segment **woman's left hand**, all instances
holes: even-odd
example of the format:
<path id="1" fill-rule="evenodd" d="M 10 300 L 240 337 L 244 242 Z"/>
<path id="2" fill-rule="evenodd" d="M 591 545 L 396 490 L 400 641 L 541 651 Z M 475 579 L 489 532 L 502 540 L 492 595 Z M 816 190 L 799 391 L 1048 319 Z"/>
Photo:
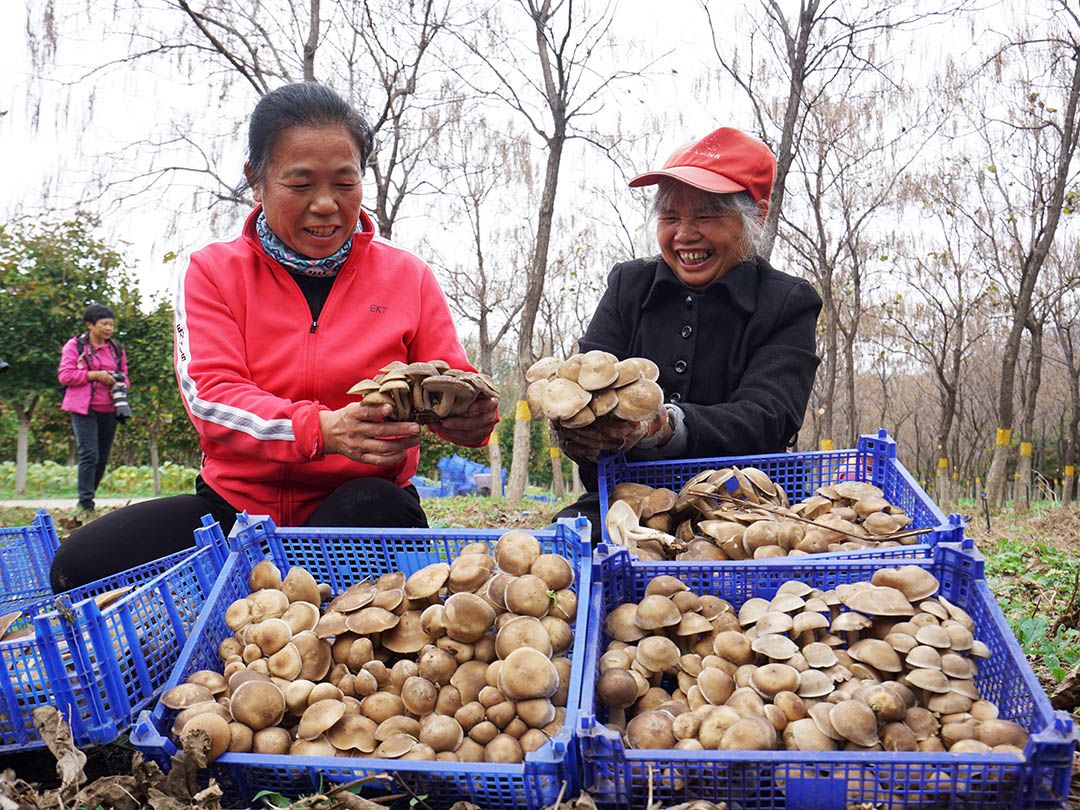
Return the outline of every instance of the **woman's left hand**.
<path id="1" fill-rule="evenodd" d="M 455 444 L 466 446 L 478 446 L 489 436 L 499 420 L 497 413 L 498 401 L 492 398 L 483 398 L 472 403 L 465 415 L 445 417 L 438 425 L 438 433 Z"/>

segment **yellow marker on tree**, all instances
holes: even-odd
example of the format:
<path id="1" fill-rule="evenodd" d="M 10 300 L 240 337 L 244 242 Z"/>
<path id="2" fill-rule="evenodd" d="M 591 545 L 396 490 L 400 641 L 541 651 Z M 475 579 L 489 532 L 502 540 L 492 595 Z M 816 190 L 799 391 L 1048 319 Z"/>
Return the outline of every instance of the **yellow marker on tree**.
<path id="1" fill-rule="evenodd" d="M 550 447 L 549 450 L 550 458 L 554 460 L 560 458 L 561 454 L 560 448 L 556 447 Z"/>
<path id="2" fill-rule="evenodd" d="M 1019 448 L 1019 455 L 1022 457 L 1030 457 L 1032 454 L 1032 442 L 1021 442 Z"/>
<path id="3" fill-rule="evenodd" d="M 833 441 L 830 439 L 821 439 L 820 444 L 820 451 L 829 451 L 833 450 Z"/>
<path id="4" fill-rule="evenodd" d="M 996 435 L 996 444 L 999 446 L 1008 446 L 1011 441 L 1011 436 L 1012 430 L 1007 428 L 998 428 Z"/>
<path id="5" fill-rule="evenodd" d="M 1064 469 L 1064 473 L 1067 477 L 1071 477 L 1075 475 L 1075 467 L 1072 465 L 1066 465 Z"/>
<path id="6" fill-rule="evenodd" d="M 523 399 L 519 399 L 516 404 L 515 417 L 516 421 L 529 421 L 533 418 L 527 401 Z"/>
<path id="7" fill-rule="evenodd" d="M 943 456 L 939 458 L 938 467 L 942 470 L 947 470 L 949 465 L 947 457 Z"/>

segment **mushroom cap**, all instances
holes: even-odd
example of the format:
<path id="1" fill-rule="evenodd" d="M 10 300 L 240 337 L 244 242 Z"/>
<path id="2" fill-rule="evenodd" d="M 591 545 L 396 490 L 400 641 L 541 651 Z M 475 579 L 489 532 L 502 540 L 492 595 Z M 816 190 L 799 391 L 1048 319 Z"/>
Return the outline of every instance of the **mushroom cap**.
<path id="1" fill-rule="evenodd" d="M 190 682 L 177 685 L 164 693 L 161 698 L 161 703 L 170 709 L 179 710 L 187 708 L 198 703 L 202 703 L 214 700 L 215 695 L 205 684 L 201 683 Z"/>
<path id="2" fill-rule="evenodd" d="M 296 736 L 305 740 L 314 740 L 321 736 L 337 723 L 345 715 L 345 704 L 339 700 L 326 699 L 318 701 L 308 706 L 301 717 Z"/>
<path id="3" fill-rule="evenodd" d="M 900 591 L 911 602 L 918 602 L 937 593 L 940 584 L 935 576 L 925 569 L 917 566 L 910 565 L 892 569 L 882 569 L 874 573 L 871 581 L 873 585 L 892 587 Z"/>
<path id="4" fill-rule="evenodd" d="M 335 748 L 341 751 L 355 750 L 364 753 L 372 753 L 376 747 L 375 732 L 377 725 L 374 721 L 360 714 L 346 713 L 326 733 L 326 737 Z"/>
<path id="5" fill-rule="evenodd" d="M 890 644 L 882 640 L 871 638 L 859 640 L 847 650 L 851 658 L 869 665 L 878 671 L 889 672 L 900 672 L 903 668 L 899 655 Z"/>
<path id="6" fill-rule="evenodd" d="M 558 377 L 549 381 L 542 394 L 542 405 L 544 414 L 547 418 L 555 420 L 569 419 L 587 405 L 591 399 L 591 395 L 573 380 Z"/>
<path id="7" fill-rule="evenodd" d="M 898 589 L 886 586 L 873 585 L 863 588 L 845 590 L 841 596 L 841 602 L 850 609 L 865 614 L 875 616 L 911 616 L 916 612 L 907 597 Z M 839 587 L 836 592 L 841 593 Z"/>
<path id="8" fill-rule="evenodd" d="M 659 409 L 663 403 L 663 391 L 657 383 L 646 379 L 640 379 L 618 390 L 618 403 L 613 411 L 617 418 L 629 421 L 641 421 L 654 415 Z"/>
<path id="9" fill-rule="evenodd" d="M 556 375 L 561 364 L 561 361 L 554 357 L 549 356 L 540 359 L 533 363 L 526 372 L 525 377 L 526 381 L 531 383 L 541 380 L 546 380 Z"/>
<path id="10" fill-rule="evenodd" d="M 604 351 L 593 350 L 583 354 L 578 371 L 577 382 L 580 387 L 589 392 L 599 390 L 612 385 L 619 379 L 619 371 L 616 367 L 617 360 L 614 355 Z"/>
<path id="11" fill-rule="evenodd" d="M 834 740 L 822 732 L 812 718 L 808 717 L 789 722 L 782 733 L 785 746 L 788 750 L 813 751 L 828 751 L 836 749 L 836 744 Z"/>
<path id="12" fill-rule="evenodd" d="M 434 641 L 424 631 L 421 625 L 421 611 L 407 611 L 400 616 L 397 625 L 382 634 L 381 639 L 382 646 L 393 652 L 401 654 L 409 654 L 418 652 L 426 645 Z"/>
<path id="13" fill-rule="evenodd" d="M 638 699 L 637 683 L 628 670 L 619 668 L 613 668 L 604 671 L 597 680 L 596 693 L 601 702 L 610 709 L 624 709 L 632 705 Z"/>
<path id="14" fill-rule="evenodd" d="M 655 630 L 678 625 L 681 619 L 681 615 L 678 609 L 669 597 L 658 594 L 653 594 L 646 597 L 637 605 L 634 620 L 636 625 L 643 630 Z"/>
<path id="15" fill-rule="evenodd" d="M 229 723 L 226 719 L 215 713 L 202 713 L 192 718 L 186 723 L 180 736 L 182 748 L 188 749 L 194 742 L 200 732 L 209 739 L 210 745 L 206 755 L 207 762 L 214 761 L 228 750 L 232 735 Z"/>
<path id="16" fill-rule="evenodd" d="M 532 566 L 542 554 L 542 547 L 534 535 L 526 531 L 514 529 L 501 535 L 495 546 L 494 555 L 499 568 L 504 572 L 515 576 L 519 576 L 529 573 Z"/>
<path id="17" fill-rule="evenodd" d="M 676 742 L 673 730 L 673 716 L 665 711 L 652 710 L 639 713 L 629 721 L 625 735 L 628 746 L 635 749 L 672 749 Z"/>
<path id="18" fill-rule="evenodd" d="M 872 709 L 863 702 L 855 700 L 845 700 L 832 706 L 828 716 L 834 730 L 847 740 L 863 747 L 871 747 L 879 742 L 877 727 L 877 718 Z"/>
<path id="19" fill-rule="evenodd" d="M 278 724 L 284 716 L 286 706 L 284 695 L 275 684 L 267 680 L 249 680 L 240 684 L 233 693 L 230 700 L 230 710 L 234 720 L 247 726 L 256 732 Z"/>
<path id="20" fill-rule="evenodd" d="M 779 692 L 793 692 L 798 688 L 800 680 L 800 673 L 791 666 L 784 664 L 771 663 L 755 669 L 750 676 L 750 686 L 763 697 L 771 699 Z"/>
<path id="21" fill-rule="evenodd" d="M 462 592 L 451 595 L 444 604 L 444 615 L 443 620 L 446 633 L 452 640 L 468 643 L 475 643 L 485 636 L 495 620 L 495 611 L 485 600 L 474 594 Z"/>
<path id="22" fill-rule="evenodd" d="M 636 650 L 636 660 L 640 666 L 653 673 L 662 673 L 673 669 L 681 656 L 681 652 L 676 644 L 670 639 L 665 636 L 652 635 L 642 639 L 638 642 Z"/>
<path id="23" fill-rule="evenodd" d="M 312 603 L 316 606 L 322 604 L 318 585 L 310 573 L 302 567 L 295 566 L 288 571 L 283 580 L 280 591 L 284 593 L 290 603 L 299 601 Z"/>
<path id="24" fill-rule="evenodd" d="M 437 594 L 449 578 L 450 566 L 445 563 L 434 563 L 420 569 L 409 576 L 405 585 L 405 595 L 411 599 L 424 599 L 429 598 Z"/>
<path id="25" fill-rule="evenodd" d="M 369 606 L 348 614 L 345 619 L 345 623 L 348 630 L 359 635 L 369 635 L 386 631 L 396 626 L 400 621 L 400 617 L 382 608 Z"/>
<path id="26" fill-rule="evenodd" d="M 498 688 L 508 700 L 522 700 L 551 697 L 559 686 L 559 678 L 558 671 L 547 657 L 538 651 L 530 648 L 521 648 L 511 652 L 504 661 L 498 676 Z"/>

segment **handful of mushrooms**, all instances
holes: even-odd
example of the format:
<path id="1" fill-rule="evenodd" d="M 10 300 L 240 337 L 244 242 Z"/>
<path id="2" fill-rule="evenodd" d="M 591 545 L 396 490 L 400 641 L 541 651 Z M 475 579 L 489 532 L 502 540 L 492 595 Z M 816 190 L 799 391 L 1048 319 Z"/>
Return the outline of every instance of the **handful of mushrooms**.
<path id="1" fill-rule="evenodd" d="M 198 730 L 211 738 L 210 760 L 226 752 L 515 763 L 548 742 L 565 724 L 577 598 L 571 564 L 560 555 L 544 553 L 534 535 L 516 530 L 502 535 L 492 552 L 484 541 L 468 544 L 451 564 L 435 563 L 408 575 L 397 571 L 350 586 L 319 611 L 329 594 L 304 568 L 292 567 L 284 578 L 271 561 L 260 562 L 250 571 L 250 595 L 234 601 L 224 615 L 232 634 L 217 649 L 224 671 L 201 670 L 162 696 L 163 705 L 178 712 L 172 731 L 182 744 Z"/>
<path id="2" fill-rule="evenodd" d="M 526 371 L 527 388 L 526 400 L 533 414 L 541 413 L 577 445 L 592 450 L 612 449 L 601 431 L 601 427 L 619 422 L 639 422 L 655 415 L 663 403 L 663 393 L 657 382 L 659 370 L 655 363 L 645 358 L 628 358 L 620 361 L 615 355 L 601 351 L 590 351 L 583 354 L 575 354 L 563 362 L 551 356 L 540 359 Z"/>
<path id="3" fill-rule="evenodd" d="M 616 544 L 629 546 L 639 558 L 653 560 L 732 560 L 759 559 L 917 543 L 917 532 L 904 532 L 912 518 L 885 500 L 883 490 L 864 481 L 844 481 L 819 487 L 813 496 L 791 507 L 784 489 L 761 470 L 752 467 L 715 469 L 705 470 L 691 478 L 678 492 L 631 482 L 618 483 L 613 489 L 606 522 L 609 537 Z"/>
<path id="4" fill-rule="evenodd" d="M 1022 753 L 1028 734 L 1019 724 L 998 718 L 998 707 L 981 697 L 974 683 L 978 659 L 990 657 L 988 646 L 973 637 L 974 623 L 965 611 L 938 594 L 938 579 L 921 567 L 877 570 L 870 582 L 844 584 L 826 592 L 796 581 L 785 582 L 771 599 L 750 598 L 737 609 L 716 595 L 698 594 L 672 575 L 652 578 L 640 602 L 619 605 L 606 616 L 604 631 L 609 643 L 600 660 L 596 695 L 606 709 L 609 727 L 621 732 L 628 747 L 646 749 L 925 751 Z"/>
<path id="5" fill-rule="evenodd" d="M 437 422 L 446 417 L 465 414 L 471 404 L 479 398 L 499 398 L 498 391 L 489 375 L 451 368 L 444 360 L 434 360 L 427 362 L 406 363 L 394 361 L 383 367 L 375 378 L 361 380 L 349 389 L 348 394 L 361 396 L 367 404 L 393 405 L 393 421 L 411 421 L 426 424 Z"/>

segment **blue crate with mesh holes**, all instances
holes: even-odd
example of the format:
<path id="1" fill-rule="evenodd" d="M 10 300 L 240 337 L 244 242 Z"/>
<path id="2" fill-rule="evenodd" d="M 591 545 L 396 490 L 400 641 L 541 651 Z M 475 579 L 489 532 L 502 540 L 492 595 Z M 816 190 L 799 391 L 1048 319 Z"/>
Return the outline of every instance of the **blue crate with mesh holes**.
<path id="1" fill-rule="evenodd" d="M 573 660 L 564 730 L 539 749 L 526 755 L 524 764 L 396 760 L 373 758 L 281 756 L 225 753 L 205 772 L 223 785 L 229 795 L 247 802 L 260 790 L 270 790 L 295 799 L 326 787 L 367 777 L 363 795 L 401 793 L 404 785 L 432 808 L 446 808 L 458 801 L 469 801 L 487 810 L 526 808 L 535 810 L 578 793 L 579 764 L 573 732 L 580 693 L 589 606 L 582 598 L 574 625 L 574 643 L 568 655 Z M 255 562 L 271 558 L 283 573 L 293 566 L 302 566 L 337 594 L 356 582 L 394 571 L 413 572 L 435 562 L 449 562 L 468 543 L 485 542 L 493 548 L 503 530 L 424 529 L 277 528 L 269 518 L 241 516 L 229 540 L 233 550 L 166 687 L 177 685 L 198 669 L 222 670 L 217 647 L 230 632 L 223 618 L 228 605 L 248 594 L 247 577 Z M 532 531 L 544 552 L 564 555 L 575 569 L 575 590 L 581 595 L 591 593 L 592 571 L 589 522 L 581 519 L 560 521 L 551 529 Z M 168 769 L 177 746 L 168 734 L 176 714 L 160 704 L 142 714 L 132 730 L 131 742 L 149 758 Z"/>
<path id="2" fill-rule="evenodd" d="M 227 555 L 227 542 L 217 525 L 204 518 L 204 527 L 197 531 L 195 547 L 62 593 L 20 603 L 19 616 L 0 645 L 0 754 L 44 745 L 34 728 L 32 711 L 48 703 L 57 707 L 69 721 L 76 745 L 110 742 L 118 737 L 157 695 L 170 672 Z"/>
<path id="3" fill-rule="evenodd" d="M 750 561 L 739 566 L 693 563 L 676 572 L 661 564 L 633 562 L 625 550 L 609 557 L 597 573 L 592 598 L 602 606 L 590 628 L 578 729 L 583 767 L 582 788 L 603 808 L 644 808 L 650 799 L 665 806 L 701 797 L 745 810 L 844 810 L 851 807 L 897 810 L 969 808 L 998 808 L 1002 810 L 1048 810 L 1066 807 L 1077 736 L 1073 721 L 1066 713 L 1054 711 L 986 584 L 982 557 L 969 545 L 938 544 L 926 559 L 897 561 L 885 559 L 825 560 L 811 556 L 776 562 Z M 940 593 L 966 610 L 976 624 L 975 636 L 989 647 L 991 658 L 980 661 L 975 682 L 982 696 L 998 705 L 1001 717 L 1022 724 L 1031 734 L 1022 757 L 1003 754 L 959 754 L 916 752 L 857 752 L 632 750 L 624 747 L 620 734 L 605 726 L 606 709 L 594 699 L 598 659 L 608 640 L 603 630 L 605 615 L 618 604 L 642 600 L 646 583 L 659 574 L 675 574 L 695 591 L 728 599 L 736 609 L 752 597 L 771 598 L 783 582 L 797 580 L 822 589 L 870 579 L 875 571 L 899 564 L 925 567 L 940 580 Z"/>
<path id="4" fill-rule="evenodd" d="M 51 590 L 49 576 L 52 562 L 59 545 L 59 539 L 52 520 L 45 510 L 38 510 L 31 525 L 25 526 L 0 528 L 0 614 L 11 612 L 23 602 L 49 594 Z"/>
<path id="5" fill-rule="evenodd" d="M 966 523 L 961 515 L 945 515 L 897 459 L 895 442 L 882 428 L 877 435 L 861 436 L 855 448 L 845 450 L 637 462 L 628 461 L 624 455 L 603 457 L 598 466 L 601 519 L 604 524 L 611 501 L 611 492 L 617 484 L 629 482 L 678 491 L 693 476 L 705 470 L 736 466 L 757 467 L 783 488 L 791 505 L 812 496 L 818 487 L 844 480 L 866 481 L 882 489 L 887 500 L 913 518 L 909 529 L 929 529 L 927 533 L 910 538 L 907 544 L 813 555 L 816 559 L 878 557 L 894 559 L 914 559 L 927 557 L 936 542 L 961 542 Z M 610 547 L 612 541 L 603 525 L 603 542 Z M 783 562 L 786 558 L 782 557 L 752 562 Z M 731 561 L 720 563 L 741 565 L 748 561 Z M 676 567 L 683 563 L 671 562 Z"/>

